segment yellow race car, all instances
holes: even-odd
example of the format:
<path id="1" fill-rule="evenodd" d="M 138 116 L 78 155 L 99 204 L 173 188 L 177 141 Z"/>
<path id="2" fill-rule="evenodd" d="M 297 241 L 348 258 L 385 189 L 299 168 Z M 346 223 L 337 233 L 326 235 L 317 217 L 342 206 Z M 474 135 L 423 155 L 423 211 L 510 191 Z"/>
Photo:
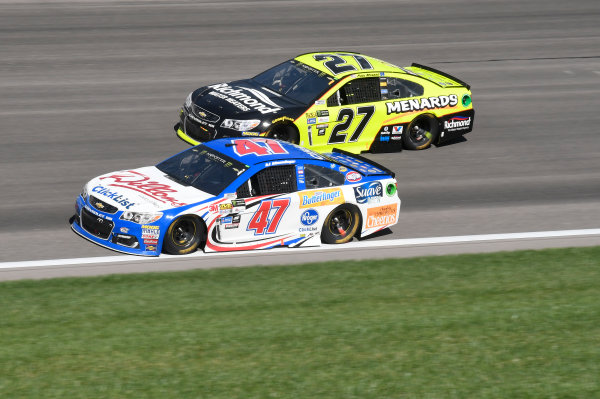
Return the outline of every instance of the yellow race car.
<path id="1" fill-rule="evenodd" d="M 319 152 L 329 152 L 334 148 L 340 148 L 356 154 L 371 150 L 417 150 L 455 139 L 473 130 L 474 112 L 469 85 L 455 77 L 430 67 L 414 63 L 408 67 L 399 67 L 378 59 L 352 52 L 333 51 L 302 54 L 267 70 L 250 79 L 214 84 L 199 88 L 189 94 L 180 112 L 180 119 L 174 127 L 178 137 L 193 145 L 216 138 L 246 136 L 264 136 L 291 142 Z"/>

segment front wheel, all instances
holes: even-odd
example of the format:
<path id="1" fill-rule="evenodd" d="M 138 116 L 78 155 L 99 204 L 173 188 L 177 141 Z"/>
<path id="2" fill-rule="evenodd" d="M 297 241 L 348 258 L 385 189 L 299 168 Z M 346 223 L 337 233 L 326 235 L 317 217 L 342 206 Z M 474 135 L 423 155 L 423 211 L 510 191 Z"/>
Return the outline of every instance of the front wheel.
<path id="1" fill-rule="evenodd" d="M 439 127 L 436 117 L 426 114 L 417 117 L 411 122 L 402 138 L 404 148 L 411 150 L 419 150 L 428 148 L 437 137 L 439 131 Z"/>
<path id="2" fill-rule="evenodd" d="M 347 204 L 342 204 L 336 208 L 329 214 L 324 223 L 321 235 L 321 238 L 324 243 L 331 244 L 339 244 L 349 242 L 353 237 L 355 235 L 358 228 L 360 216 L 358 210 L 354 207 Z"/>
<path id="3" fill-rule="evenodd" d="M 169 227 L 165 235 L 163 247 L 166 253 L 177 255 L 181 255 L 193 252 L 199 247 L 204 231 L 204 226 L 196 217 L 190 216 L 182 216 L 175 220 Z"/>
<path id="4" fill-rule="evenodd" d="M 276 124 L 272 126 L 267 136 L 267 137 L 284 141 L 289 142 L 293 144 L 299 144 L 299 135 L 297 129 L 293 125 L 289 124 L 283 124 L 279 123 L 281 124 Z"/>

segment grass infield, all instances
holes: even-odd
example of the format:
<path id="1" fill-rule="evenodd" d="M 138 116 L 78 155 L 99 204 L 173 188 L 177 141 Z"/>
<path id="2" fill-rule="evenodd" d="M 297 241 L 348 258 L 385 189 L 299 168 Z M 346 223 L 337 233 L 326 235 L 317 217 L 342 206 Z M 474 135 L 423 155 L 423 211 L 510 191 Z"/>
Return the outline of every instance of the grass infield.
<path id="1" fill-rule="evenodd" d="M 258 267 L 0 283 L 0 398 L 246 398 L 600 398 L 600 247 L 584 248 L 352 262 L 332 262 L 289 267 Z"/>

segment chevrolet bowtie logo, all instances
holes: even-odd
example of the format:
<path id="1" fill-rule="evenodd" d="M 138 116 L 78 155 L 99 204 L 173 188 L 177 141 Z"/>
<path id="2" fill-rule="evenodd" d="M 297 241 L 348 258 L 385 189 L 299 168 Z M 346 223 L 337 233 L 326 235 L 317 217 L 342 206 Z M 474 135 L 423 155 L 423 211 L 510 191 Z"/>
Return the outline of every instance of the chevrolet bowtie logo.
<path id="1" fill-rule="evenodd" d="M 100 202 L 98 202 L 94 205 L 99 209 L 103 209 L 104 207 L 104 205 Z"/>
<path id="2" fill-rule="evenodd" d="M 207 115 L 206 112 L 201 111 L 198 113 L 200 117 L 205 118 L 206 118 Z"/>

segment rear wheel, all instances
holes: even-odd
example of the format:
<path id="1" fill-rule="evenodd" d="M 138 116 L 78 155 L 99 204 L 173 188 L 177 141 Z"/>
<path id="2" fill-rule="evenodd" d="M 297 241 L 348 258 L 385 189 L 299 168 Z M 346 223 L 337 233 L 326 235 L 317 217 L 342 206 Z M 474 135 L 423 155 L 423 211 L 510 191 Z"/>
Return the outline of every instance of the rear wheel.
<path id="1" fill-rule="evenodd" d="M 299 144 L 299 134 L 297 130 L 293 125 L 285 123 L 280 123 L 272 126 L 268 134 L 269 138 L 277 139 L 295 144 Z"/>
<path id="2" fill-rule="evenodd" d="M 175 255 L 181 255 L 193 252 L 198 249 L 205 231 L 204 225 L 200 222 L 198 218 L 193 216 L 181 216 L 174 221 L 169 227 L 166 233 L 164 240 L 163 248 L 167 253 Z"/>
<path id="3" fill-rule="evenodd" d="M 360 216 L 356 207 L 346 204 L 342 204 L 336 208 L 329 214 L 324 223 L 321 235 L 322 241 L 328 244 L 338 244 L 345 243 L 351 240 L 357 232 Z"/>
<path id="4" fill-rule="evenodd" d="M 429 147 L 437 137 L 439 132 L 439 125 L 437 120 L 434 116 L 427 114 L 423 115 L 420 115 L 411 122 L 405 134 L 403 135 L 402 140 L 404 148 L 411 150 L 420 150 Z"/>

